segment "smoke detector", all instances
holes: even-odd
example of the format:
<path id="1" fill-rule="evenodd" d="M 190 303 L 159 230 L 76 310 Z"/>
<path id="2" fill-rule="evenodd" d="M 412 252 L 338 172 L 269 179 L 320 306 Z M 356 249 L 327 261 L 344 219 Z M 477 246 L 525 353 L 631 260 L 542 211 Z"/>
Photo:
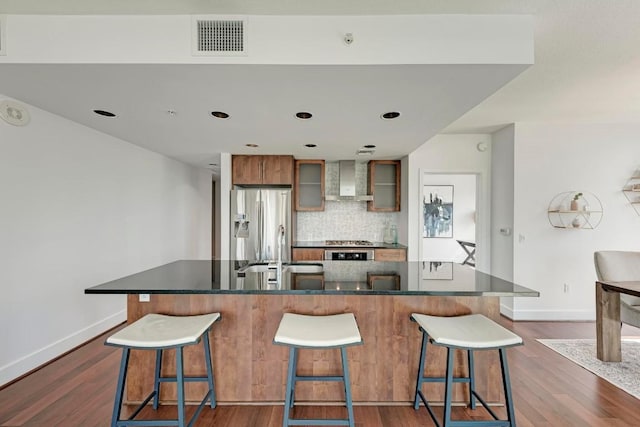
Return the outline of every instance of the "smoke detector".
<path id="1" fill-rule="evenodd" d="M 30 121 L 30 114 L 25 106 L 17 102 L 9 100 L 5 100 L 0 102 L 0 117 L 8 123 L 17 126 L 23 126 L 27 125 Z"/>

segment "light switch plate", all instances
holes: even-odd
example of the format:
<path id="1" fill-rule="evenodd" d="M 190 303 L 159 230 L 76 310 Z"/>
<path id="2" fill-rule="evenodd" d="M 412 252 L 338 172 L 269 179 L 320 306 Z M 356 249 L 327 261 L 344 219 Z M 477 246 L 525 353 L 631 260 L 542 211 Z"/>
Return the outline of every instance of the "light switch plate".
<path id="1" fill-rule="evenodd" d="M 150 294 L 139 294 L 139 302 L 150 302 Z"/>

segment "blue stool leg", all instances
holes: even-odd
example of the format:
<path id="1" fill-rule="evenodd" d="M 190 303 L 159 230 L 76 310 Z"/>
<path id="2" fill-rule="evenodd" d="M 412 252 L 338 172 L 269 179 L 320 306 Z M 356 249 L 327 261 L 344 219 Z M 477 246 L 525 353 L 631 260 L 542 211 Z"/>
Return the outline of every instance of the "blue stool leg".
<path id="1" fill-rule="evenodd" d="M 426 351 L 428 338 L 426 332 L 423 332 L 419 366 L 418 369 L 415 392 L 414 401 L 414 409 L 418 410 L 420 401 L 419 398 L 419 394 L 421 390 L 424 378 L 424 366 L 426 358 Z"/>
<path id="2" fill-rule="evenodd" d="M 210 404 L 211 408 L 215 408 L 217 404 L 215 389 L 215 385 L 214 381 L 213 372 L 212 361 L 210 349 L 209 335 L 209 331 L 205 331 L 203 338 L 203 342 L 205 359 L 205 363 L 207 371 L 207 378 L 209 386 L 210 394 Z"/>
<path id="3" fill-rule="evenodd" d="M 118 424 L 117 423 L 120 418 L 122 403 L 128 363 L 130 351 L 130 347 L 124 347 L 122 354 L 118 379 L 114 404 L 111 426 L 114 427 Z"/>
<path id="4" fill-rule="evenodd" d="M 476 404 L 475 397 L 473 393 L 475 390 L 475 386 L 474 363 L 474 357 L 473 350 L 469 349 L 467 351 L 468 355 L 468 359 L 469 381 L 469 390 L 470 408 L 475 410 Z"/>
<path id="5" fill-rule="evenodd" d="M 451 423 L 452 403 L 453 374 L 453 359 L 454 351 L 451 347 L 447 347 L 447 361 L 446 370 L 445 393 L 445 404 L 443 422 L 443 427 L 447 427 Z"/>
<path id="6" fill-rule="evenodd" d="M 296 369 L 296 356 L 297 348 L 293 347 L 290 347 L 288 368 L 287 383 L 285 393 L 285 399 L 283 421 L 283 427 L 289 427 L 290 409 L 293 404 L 292 401 L 293 391 L 295 384 L 294 378 Z"/>
<path id="7" fill-rule="evenodd" d="M 154 411 L 158 409 L 159 402 L 160 380 L 161 369 L 162 359 L 162 349 L 157 349 L 156 352 L 156 362 L 155 366 L 154 385 L 154 398 L 153 405 Z"/>
<path id="8" fill-rule="evenodd" d="M 183 360 L 183 347 L 181 346 L 176 348 L 176 368 L 177 390 L 177 399 L 178 421 L 178 427 L 184 427 L 185 420 L 184 389 L 184 383 Z"/>
<path id="9" fill-rule="evenodd" d="M 297 376 L 297 365 L 299 353 L 299 351 L 296 347 L 293 356 L 293 381 L 291 389 L 291 392 L 290 407 L 293 408 L 295 400 L 296 374 Z"/>
<path id="10" fill-rule="evenodd" d="M 354 417 L 352 400 L 350 384 L 349 367 L 348 368 L 347 352 L 345 347 L 341 347 L 341 351 L 343 372 L 343 378 L 345 389 L 345 397 L 348 415 L 349 425 L 350 427 L 354 427 Z"/>
<path id="11" fill-rule="evenodd" d="M 510 377 L 508 368 L 507 357 L 505 348 L 499 348 L 501 366 L 505 396 L 505 404 L 507 412 L 507 415 L 510 426 L 515 427 L 515 413 L 514 409 L 512 396 L 510 382 Z"/>

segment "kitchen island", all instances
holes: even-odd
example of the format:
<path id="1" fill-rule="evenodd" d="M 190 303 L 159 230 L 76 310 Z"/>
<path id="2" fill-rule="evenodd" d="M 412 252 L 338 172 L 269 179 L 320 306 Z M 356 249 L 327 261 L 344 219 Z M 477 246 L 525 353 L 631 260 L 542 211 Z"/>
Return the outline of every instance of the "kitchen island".
<path id="1" fill-rule="evenodd" d="M 320 263 L 285 265 L 278 272 L 275 265 L 230 261 L 182 260 L 87 289 L 86 294 L 127 294 L 127 321 L 132 322 L 149 313 L 184 315 L 220 312 L 223 320 L 213 327 L 211 343 L 218 401 L 222 403 L 271 403 L 284 401 L 288 348 L 272 344 L 272 340 L 283 313 L 320 314 L 355 313 L 365 345 L 348 348 L 353 398 L 356 403 L 387 403 L 408 404 L 413 398 L 420 348 L 421 332 L 408 318 L 412 312 L 446 316 L 480 313 L 495 320 L 499 317 L 499 297 L 537 297 L 538 292 L 483 273 L 465 265 L 437 262 L 324 261 Z M 126 398 L 132 402 L 141 401 L 152 386 L 153 370 L 153 352 L 132 351 Z M 476 357 L 477 390 L 491 403 L 501 400 L 501 384 L 497 355 L 480 352 Z M 299 369 L 300 374 L 324 375 L 340 368 L 339 351 L 300 352 Z M 341 401 L 343 394 L 338 383 L 300 383 L 296 391 L 296 401 Z M 200 375 L 204 370 L 201 352 L 195 345 L 185 350 L 185 375 Z M 431 347 L 427 369 L 428 374 L 441 375 L 444 371 L 444 349 Z M 203 384 L 189 384 L 186 399 L 195 401 L 204 393 Z M 437 401 L 442 399 L 442 385 L 427 384 L 426 396 Z M 175 389 L 168 385 L 161 393 L 161 401 L 175 401 Z M 454 401 L 465 401 L 467 385 L 454 387 Z M 457 372 L 466 372 L 465 354 L 456 354 Z M 173 353 L 167 351 L 166 364 L 172 370 Z M 140 294 L 150 294 L 149 302 L 140 302 Z"/>

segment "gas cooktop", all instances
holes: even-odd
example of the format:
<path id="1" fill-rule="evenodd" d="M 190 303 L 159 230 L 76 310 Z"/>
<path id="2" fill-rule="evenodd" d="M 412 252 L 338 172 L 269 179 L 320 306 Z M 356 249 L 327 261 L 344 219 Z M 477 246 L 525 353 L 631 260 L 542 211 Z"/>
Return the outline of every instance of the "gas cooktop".
<path id="1" fill-rule="evenodd" d="M 369 241 L 363 240 L 325 240 L 325 245 L 330 246 L 369 246 L 373 245 L 373 243 Z"/>

